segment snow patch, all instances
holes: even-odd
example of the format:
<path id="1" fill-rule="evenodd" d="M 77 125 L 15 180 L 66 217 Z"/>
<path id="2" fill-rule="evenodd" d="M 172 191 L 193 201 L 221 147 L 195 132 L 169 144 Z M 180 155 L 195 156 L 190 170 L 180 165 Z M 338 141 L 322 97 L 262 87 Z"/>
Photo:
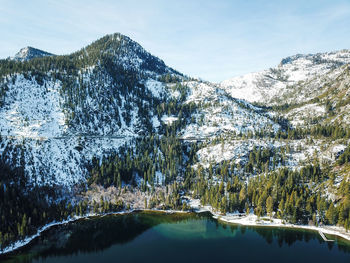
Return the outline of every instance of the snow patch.
<path id="1" fill-rule="evenodd" d="M 165 92 L 165 88 L 162 82 L 157 81 L 150 78 L 146 81 L 145 85 L 147 89 L 151 92 L 153 96 L 157 98 L 161 98 L 161 95 Z"/>
<path id="2" fill-rule="evenodd" d="M 168 125 L 172 125 L 173 122 L 178 120 L 178 117 L 174 116 L 163 115 L 161 119 L 162 121 L 163 122 Z"/>

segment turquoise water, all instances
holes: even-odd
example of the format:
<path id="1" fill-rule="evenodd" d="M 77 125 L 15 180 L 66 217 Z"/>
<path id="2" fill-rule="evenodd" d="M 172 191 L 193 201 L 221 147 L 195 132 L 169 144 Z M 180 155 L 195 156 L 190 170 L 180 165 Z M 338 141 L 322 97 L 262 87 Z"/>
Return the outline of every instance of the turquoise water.
<path id="1" fill-rule="evenodd" d="M 133 262 L 273 262 L 350 262 L 350 244 L 343 240 L 335 238 L 336 242 L 328 243 L 323 241 L 317 232 L 304 230 L 277 228 L 247 227 L 221 223 L 213 219 L 207 214 L 170 214 L 142 212 L 125 215 L 118 215 L 92 218 L 87 220 L 81 220 L 67 225 L 54 227 L 35 240 L 28 246 L 10 255 L 0 258 L 0 262 Z"/>

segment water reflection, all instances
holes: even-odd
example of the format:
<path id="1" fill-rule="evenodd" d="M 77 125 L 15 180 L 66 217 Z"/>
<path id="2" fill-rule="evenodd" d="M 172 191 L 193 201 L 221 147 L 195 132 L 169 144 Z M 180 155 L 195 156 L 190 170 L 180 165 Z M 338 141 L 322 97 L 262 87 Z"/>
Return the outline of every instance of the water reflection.
<path id="1" fill-rule="evenodd" d="M 350 242 L 336 236 L 332 236 L 331 240 L 335 240 L 335 242 L 324 242 L 320 235 L 315 231 L 303 229 L 276 227 L 249 226 L 248 226 L 231 225 L 231 231 L 234 232 L 239 230 L 243 236 L 247 230 L 252 231 L 256 233 L 260 236 L 269 244 L 272 244 L 275 240 L 280 248 L 285 245 L 289 247 L 298 242 L 302 242 L 307 243 L 310 241 L 316 241 L 320 244 L 325 243 L 327 244 L 329 250 L 332 250 L 335 245 L 338 249 L 345 252 L 350 253 Z"/>
<path id="2" fill-rule="evenodd" d="M 152 242 L 164 243 L 166 241 L 174 244 L 187 242 L 188 246 L 194 246 L 206 240 L 213 243 L 216 239 L 223 244 L 230 242 L 235 246 L 239 246 L 239 241 L 245 239 L 251 242 L 256 241 L 257 246 L 264 242 L 271 246 L 276 244 L 276 248 L 289 247 L 297 242 L 308 243 L 312 241 L 324 246 L 330 250 L 335 250 L 350 253 L 350 248 L 349 244 L 340 239 L 326 245 L 316 232 L 305 230 L 240 226 L 226 224 L 213 219 L 207 214 L 166 214 L 141 212 L 127 215 L 108 216 L 78 221 L 67 225 L 55 227 L 49 230 L 25 248 L 13 254 L 0 258 L 0 261 L 9 262 L 32 262 L 38 260 L 43 263 L 47 259 L 68 256 L 77 256 L 90 253 L 97 253 L 118 247 L 122 251 L 120 247 L 132 244 L 138 246 Z"/>

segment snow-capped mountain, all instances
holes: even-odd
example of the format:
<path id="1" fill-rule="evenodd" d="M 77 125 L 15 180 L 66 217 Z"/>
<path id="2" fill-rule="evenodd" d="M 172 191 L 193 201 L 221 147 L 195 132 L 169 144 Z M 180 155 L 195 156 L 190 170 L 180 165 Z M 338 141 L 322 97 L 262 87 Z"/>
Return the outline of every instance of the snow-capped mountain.
<path id="1" fill-rule="evenodd" d="M 247 74 L 242 76 L 232 78 L 224 81 L 220 84 L 231 96 L 253 102 L 277 104 L 295 103 L 310 99 L 309 94 L 315 95 L 318 89 L 330 80 L 333 80 L 341 73 L 343 65 L 350 63 L 350 50 L 342 50 L 336 52 L 322 53 L 303 55 L 300 54 L 282 59 L 281 63 L 276 67 L 259 72 Z"/>
<path id="2" fill-rule="evenodd" d="M 15 56 L 9 58 L 10 60 L 19 61 L 27 61 L 34 58 L 39 58 L 47 56 L 54 56 L 54 54 L 49 53 L 45 51 L 31 47 L 28 46 L 28 47 L 21 48 L 19 52 L 15 54 Z"/>
<path id="3" fill-rule="evenodd" d="M 187 106 L 192 103 L 195 109 L 190 117 L 185 118 L 185 124 L 178 136 L 184 138 L 209 139 L 232 132 L 245 134 L 265 130 L 276 132 L 280 127 L 270 117 L 248 103 L 233 98 L 215 84 L 187 80 L 182 74 L 165 65 L 163 61 L 147 52 L 138 44 L 120 33 L 106 36 L 88 46 L 68 56 L 56 56 L 42 59 L 51 63 L 44 63 L 40 69 L 33 63 L 33 69 L 25 72 L 12 72 L 2 77 L 1 86 L 4 93 L 1 99 L 2 105 L 0 112 L 0 127 L 3 140 L 0 151 L 7 161 L 14 165 L 20 166 L 24 164 L 27 175 L 35 182 L 41 184 L 55 184 L 71 186 L 84 180 L 86 173 L 85 162 L 96 156 L 101 156 L 117 150 L 123 145 L 138 137 L 153 134 L 161 135 L 168 124 L 167 120 L 171 117 L 176 120 L 183 117 L 177 111 L 170 117 L 164 106 L 170 103 Z M 187 91 L 181 96 L 176 83 L 180 83 Z"/>
<path id="4" fill-rule="evenodd" d="M 199 161 L 213 155 L 218 160 L 236 159 L 243 160 L 256 145 L 271 148 L 280 148 L 287 145 L 283 142 L 275 142 L 270 139 L 285 129 L 275 113 L 265 109 L 269 102 L 278 103 L 278 99 L 289 93 L 286 102 L 292 99 L 296 102 L 310 99 L 305 94 L 312 92 L 314 96 L 326 91 L 319 87 L 342 76 L 344 80 L 339 87 L 348 86 L 347 68 L 346 63 L 350 62 L 350 51 L 345 51 L 312 55 L 298 55 L 284 59 L 278 67 L 258 73 L 250 74 L 217 84 L 191 79 L 169 67 L 160 59 L 150 54 L 137 43 L 125 36 L 118 33 L 106 36 L 70 55 L 64 56 L 44 56 L 33 63 L 27 62 L 25 66 L 21 61 L 2 61 L 0 65 L 2 73 L 0 87 L 0 123 L 1 137 L 0 152 L 4 160 L 11 165 L 24 167 L 26 175 L 35 183 L 42 185 L 64 185 L 69 187 L 86 181 L 87 171 L 86 164 L 94 157 L 101 158 L 117 151 L 127 143 L 131 148 L 134 139 L 146 136 L 163 136 L 176 122 L 179 128 L 175 136 L 185 141 L 206 141 L 205 145 L 198 151 Z M 305 119 L 305 114 L 300 115 L 296 107 L 281 115 L 292 123 L 298 119 Z M 323 114 L 326 102 L 321 99 L 302 106 Z M 249 143 L 241 139 L 243 135 L 249 138 L 256 136 L 269 136 L 265 141 L 250 140 Z M 216 150 L 219 138 L 226 141 L 219 158 Z M 296 165 L 300 158 L 293 154 L 290 158 L 290 165 Z M 252 105 L 255 100 L 264 104 L 265 108 Z M 7 63 L 15 63 L 15 67 L 7 67 Z"/>
<path id="5" fill-rule="evenodd" d="M 5 160 L 15 166 L 24 165 L 26 174 L 35 182 L 42 184 L 72 185 L 84 180 L 86 169 L 83 163 L 95 156 L 100 156 L 109 151 L 115 151 L 134 137 L 157 131 L 160 124 L 160 116 L 157 116 L 156 106 L 166 101 L 165 93 L 160 91 L 166 86 L 157 79 L 163 76 L 183 78 L 181 74 L 166 66 L 164 62 L 145 51 L 139 44 L 120 34 L 113 34 L 105 37 L 69 56 L 53 56 L 40 58 L 51 62 L 47 64 L 30 64 L 31 70 L 12 72 L 1 77 L 1 91 L 0 127 L 2 140 L 0 153 Z M 21 51 L 19 55 L 14 56 L 16 61 L 23 61 L 46 53 L 36 52 L 36 49 L 29 48 Z M 23 64 L 16 64 L 19 68 Z"/>

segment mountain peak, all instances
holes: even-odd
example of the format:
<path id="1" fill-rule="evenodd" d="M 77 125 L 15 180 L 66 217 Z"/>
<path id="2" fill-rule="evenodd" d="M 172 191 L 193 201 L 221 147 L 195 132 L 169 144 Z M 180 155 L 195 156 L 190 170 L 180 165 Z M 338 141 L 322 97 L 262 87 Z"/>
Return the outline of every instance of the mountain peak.
<path id="1" fill-rule="evenodd" d="M 38 58 L 48 56 L 54 56 L 54 54 L 49 53 L 45 51 L 28 46 L 21 49 L 20 49 L 18 53 L 16 53 L 14 57 L 10 57 L 9 59 L 17 61 L 27 61 L 34 58 Z"/>
<path id="2" fill-rule="evenodd" d="M 182 74 L 167 66 L 164 61 L 153 55 L 147 51 L 138 43 L 127 36 L 120 33 L 115 33 L 106 35 L 90 44 L 76 54 L 85 56 L 86 55 L 94 57 L 109 57 L 112 62 L 116 65 L 121 65 L 125 69 L 131 69 L 136 71 L 140 71 L 147 75 L 155 73 L 155 75 L 170 74 L 182 75 Z"/>

